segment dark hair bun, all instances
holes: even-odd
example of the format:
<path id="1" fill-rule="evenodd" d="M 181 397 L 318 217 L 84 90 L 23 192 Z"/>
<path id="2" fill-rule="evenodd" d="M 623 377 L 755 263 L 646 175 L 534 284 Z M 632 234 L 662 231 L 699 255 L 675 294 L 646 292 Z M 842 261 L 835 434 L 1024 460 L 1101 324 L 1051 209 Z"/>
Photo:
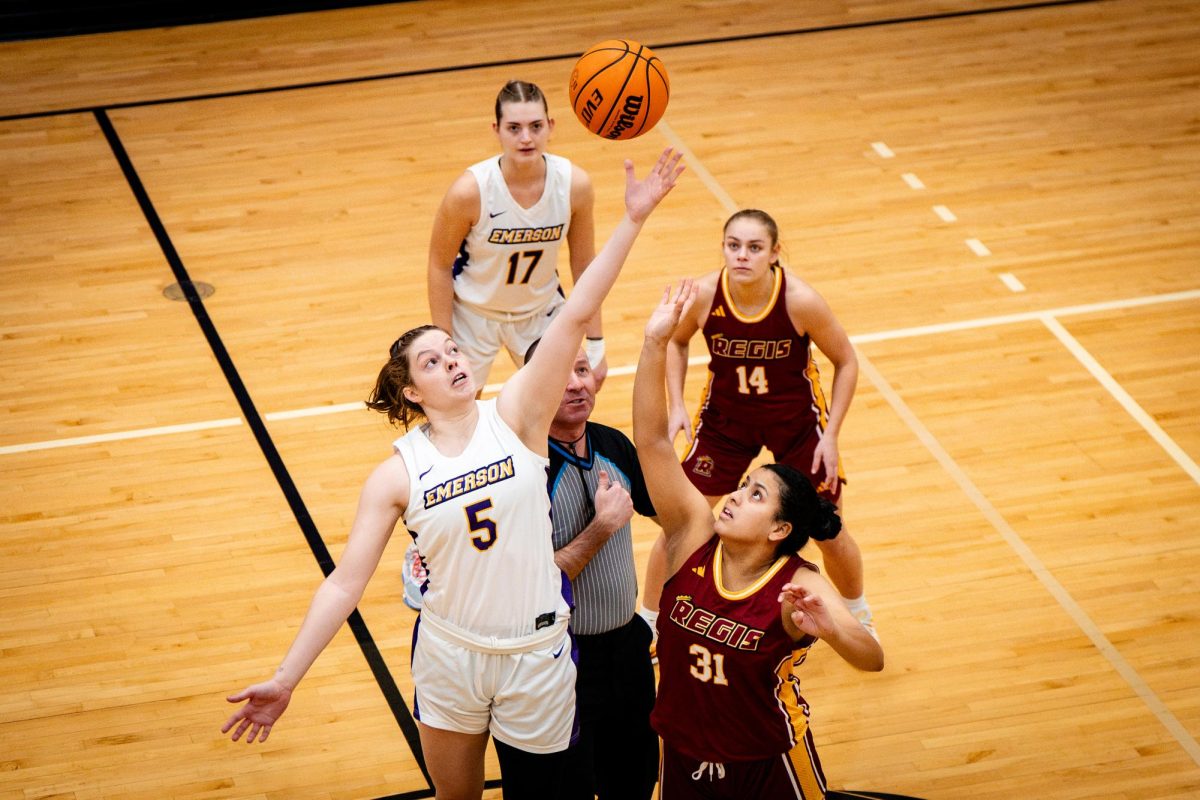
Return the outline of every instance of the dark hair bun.
<path id="1" fill-rule="evenodd" d="M 829 499 L 819 495 L 809 521 L 808 528 L 810 538 L 816 540 L 823 541 L 835 538 L 842 528 L 842 522 L 836 507 Z"/>

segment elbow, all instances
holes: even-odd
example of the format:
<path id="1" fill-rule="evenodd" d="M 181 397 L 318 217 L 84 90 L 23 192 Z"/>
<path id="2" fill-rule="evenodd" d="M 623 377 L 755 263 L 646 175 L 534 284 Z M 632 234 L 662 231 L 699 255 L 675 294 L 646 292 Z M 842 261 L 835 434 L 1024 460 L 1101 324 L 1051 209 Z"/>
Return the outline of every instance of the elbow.
<path id="1" fill-rule="evenodd" d="M 862 671 L 869 672 L 880 672 L 884 669 L 885 663 L 885 656 L 881 647 L 878 642 L 872 640 L 872 648 L 863 654 L 859 664 L 855 665 Z"/>

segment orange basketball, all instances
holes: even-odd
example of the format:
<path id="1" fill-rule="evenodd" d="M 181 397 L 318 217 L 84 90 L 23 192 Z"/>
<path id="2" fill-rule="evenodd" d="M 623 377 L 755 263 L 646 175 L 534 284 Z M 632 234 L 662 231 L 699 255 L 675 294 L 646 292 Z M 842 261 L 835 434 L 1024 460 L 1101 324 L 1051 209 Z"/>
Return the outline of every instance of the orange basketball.
<path id="1" fill-rule="evenodd" d="M 592 46 L 577 61 L 570 77 L 569 94 L 573 110 L 579 120 L 590 131 L 606 139 L 631 139 L 651 130 L 665 112 L 670 90 L 669 78 L 664 64 L 649 48 L 630 40 L 608 40 Z"/>

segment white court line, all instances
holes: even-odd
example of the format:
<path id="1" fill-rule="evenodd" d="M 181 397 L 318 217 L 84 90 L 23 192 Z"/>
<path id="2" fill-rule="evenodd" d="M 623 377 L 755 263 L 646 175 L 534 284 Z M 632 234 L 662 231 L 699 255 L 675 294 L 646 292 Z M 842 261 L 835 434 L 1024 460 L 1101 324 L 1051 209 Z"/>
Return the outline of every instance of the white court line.
<path id="1" fill-rule="evenodd" d="M 1022 292 L 1027 289 L 1013 273 L 1000 273 L 998 276 L 1001 281 L 1013 292 Z"/>
<path id="2" fill-rule="evenodd" d="M 1042 315 L 1041 319 L 1046 326 L 1067 348 L 1096 379 L 1176 462 L 1196 483 L 1200 485 L 1200 468 L 1162 429 L 1157 423 L 1062 325 L 1058 320 L 1048 315 Z"/>
<path id="3" fill-rule="evenodd" d="M 849 336 L 852 343 L 861 344 L 991 327 L 1037 320 L 1041 321 L 1043 317 L 1060 317 L 1125 309 L 1166 303 L 1200 299 L 1200 289 L 1172 293 L 1020 313 Z M 0 455 L 12 454 L 40 450 L 222 427 L 241 424 L 241 419 L 225 419 L 97 435 L 5 446 L 0 446 Z M 360 401 L 267 413 L 265 419 L 275 421 L 351 411 L 366 408 Z M 609 370 L 609 375 L 616 376 L 632 374 L 637 370 L 636 364 L 614 367 Z M 694 356 L 687 362 L 691 366 L 707 363 L 708 356 Z M 495 383 L 484 386 L 484 394 L 497 393 L 503 384 Z"/>
<path id="4" fill-rule="evenodd" d="M 932 207 L 933 212 L 941 219 L 946 222 L 953 222 L 957 221 L 957 217 L 946 205 L 936 205 Z"/>
<path id="5" fill-rule="evenodd" d="M 894 153 L 884 142 L 875 142 L 870 146 L 883 158 L 894 158 Z"/>
<path id="6" fill-rule="evenodd" d="M 684 154 L 683 162 L 687 167 L 688 171 L 693 172 L 718 200 L 729 214 L 740 209 L 732 198 L 681 139 L 675 133 L 666 122 L 660 120 L 656 127 L 664 134 L 668 141 L 675 150 Z"/>
<path id="7" fill-rule="evenodd" d="M 612 377 L 635 374 L 637 365 L 632 364 L 610 368 L 607 374 L 608 377 Z M 688 359 L 687 366 L 694 366 L 707 364 L 709 360 L 709 356 L 693 356 Z M 486 395 L 499 392 L 503 385 L 502 381 L 501 383 L 487 384 L 482 391 Z"/>
<path id="8" fill-rule="evenodd" d="M 1017 554 L 1039 581 L 1067 612 L 1076 624 L 1196 763 L 1200 765 L 1200 746 L 1130 664 L 1124 658 L 1068 592 L 1051 573 L 1023 540 L 899 396 L 861 351 L 858 355 L 860 368 L 891 406 L 1006 542 Z"/>
<path id="9" fill-rule="evenodd" d="M 1200 290 L 1188 290 L 1179 292 L 1056 308 L 1047 310 L 1026 312 L 907 328 L 869 334 L 851 335 L 850 340 L 855 343 L 867 343 L 989 327 L 1038 320 L 1047 315 L 1058 317 L 1126 309 L 1169 302 L 1175 302 L 1200 299 Z"/>
<path id="10" fill-rule="evenodd" d="M 965 244 L 978 256 L 983 257 L 991 255 L 991 251 L 983 244 L 981 240 L 974 238 L 965 239 Z"/>
<path id="11" fill-rule="evenodd" d="M 330 414 L 356 410 L 365 409 L 367 405 L 362 401 L 314 407 L 278 412 L 270 412 L 263 415 L 265 420 L 272 421 L 285 420 Z"/>
<path id="12" fill-rule="evenodd" d="M 901 177 L 909 187 L 915 190 L 922 190 L 926 188 L 923 182 L 913 173 L 904 173 Z"/>
<path id="13" fill-rule="evenodd" d="M 50 449 L 133 439 L 242 425 L 242 418 L 228 418 L 215 420 L 110 433 L 21 444 L 0 447 L 0 455 L 20 453 Z"/>

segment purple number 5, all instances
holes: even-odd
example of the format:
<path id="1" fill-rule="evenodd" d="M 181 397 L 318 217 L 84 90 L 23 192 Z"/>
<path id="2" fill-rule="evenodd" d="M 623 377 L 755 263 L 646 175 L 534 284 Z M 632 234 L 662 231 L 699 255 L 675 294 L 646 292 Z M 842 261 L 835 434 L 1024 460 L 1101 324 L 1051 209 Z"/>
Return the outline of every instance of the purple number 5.
<path id="1" fill-rule="evenodd" d="M 472 541 L 476 548 L 482 551 L 488 549 L 495 543 L 497 534 L 495 522 L 489 519 L 482 518 L 478 515 L 492 507 L 492 501 L 487 499 L 465 507 L 469 530 L 480 533 L 472 537 Z"/>

